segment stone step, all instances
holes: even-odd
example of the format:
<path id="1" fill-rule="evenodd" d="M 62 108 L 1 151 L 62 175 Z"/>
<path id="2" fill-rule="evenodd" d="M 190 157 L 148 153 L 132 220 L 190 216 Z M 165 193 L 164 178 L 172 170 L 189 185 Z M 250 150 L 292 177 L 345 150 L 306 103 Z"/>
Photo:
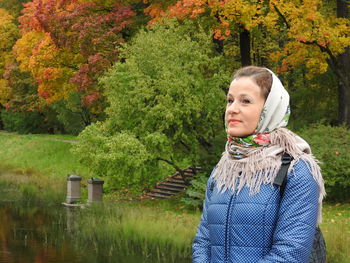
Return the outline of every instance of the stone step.
<path id="1" fill-rule="evenodd" d="M 183 191 L 185 188 L 186 187 L 181 188 L 175 187 L 170 187 L 166 185 L 165 185 L 162 183 L 158 184 L 155 188 L 176 193 Z"/>
<path id="2" fill-rule="evenodd" d="M 170 196 L 166 196 L 155 193 L 150 192 L 146 194 L 146 195 L 155 199 L 168 199 L 172 197 Z"/>
<path id="3" fill-rule="evenodd" d="M 180 185 L 182 186 L 187 185 L 186 181 L 182 180 L 180 180 L 172 178 L 169 178 L 165 181 L 161 181 L 164 182 L 171 183 L 176 185 Z"/>
<path id="4" fill-rule="evenodd" d="M 181 183 L 166 182 L 162 182 L 162 186 L 163 185 L 170 187 L 181 189 L 185 188 L 187 185 L 185 183 L 179 184 Z"/>
<path id="5" fill-rule="evenodd" d="M 171 196 L 175 194 L 175 193 L 170 191 L 158 189 L 156 188 L 154 189 L 153 189 L 149 192 L 154 193 L 155 193 L 167 196 Z"/>
<path id="6" fill-rule="evenodd" d="M 191 172 L 184 172 L 183 176 L 186 178 L 187 177 L 193 177 L 194 174 Z M 173 177 L 178 178 L 182 178 L 182 175 L 179 173 L 177 173 L 173 175 Z"/>

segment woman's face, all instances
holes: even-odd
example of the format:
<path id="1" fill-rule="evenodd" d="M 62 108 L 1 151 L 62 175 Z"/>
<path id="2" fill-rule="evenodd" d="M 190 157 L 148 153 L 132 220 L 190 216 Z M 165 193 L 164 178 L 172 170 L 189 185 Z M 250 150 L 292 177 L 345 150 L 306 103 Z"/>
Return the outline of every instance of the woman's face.
<path id="1" fill-rule="evenodd" d="M 241 77 L 232 81 L 227 95 L 227 104 L 226 108 L 225 117 L 227 128 L 227 132 L 229 136 L 234 137 L 243 137 L 248 136 L 253 134 L 258 124 L 260 117 L 265 101 L 265 99 L 262 94 L 261 89 L 250 77 Z"/>

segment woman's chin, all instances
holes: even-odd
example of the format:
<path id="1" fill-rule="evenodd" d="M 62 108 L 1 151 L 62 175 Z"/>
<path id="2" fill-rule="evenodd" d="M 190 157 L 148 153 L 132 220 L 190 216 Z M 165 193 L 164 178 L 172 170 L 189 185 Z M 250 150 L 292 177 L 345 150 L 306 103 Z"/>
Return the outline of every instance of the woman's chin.
<path id="1" fill-rule="evenodd" d="M 253 134 L 252 132 L 248 132 L 244 130 L 240 129 L 233 128 L 229 128 L 227 132 L 227 134 L 231 137 L 246 137 Z"/>

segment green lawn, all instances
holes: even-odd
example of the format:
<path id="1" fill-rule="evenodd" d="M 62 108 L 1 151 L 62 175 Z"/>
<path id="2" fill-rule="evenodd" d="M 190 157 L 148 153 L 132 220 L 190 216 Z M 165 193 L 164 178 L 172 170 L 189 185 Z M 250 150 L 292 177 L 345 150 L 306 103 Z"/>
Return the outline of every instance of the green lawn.
<path id="1" fill-rule="evenodd" d="M 80 164 L 75 156 L 69 151 L 73 144 L 65 141 L 76 140 L 76 137 L 69 135 L 29 135 L 19 136 L 14 134 L 10 135 L 0 134 L 0 167 L 4 167 L 16 169 L 18 171 L 25 171 L 41 173 L 51 177 L 65 178 L 68 174 L 77 174 L 81 176 L 89 176 L 88 169 Z"/>
<path id="2" fill-rule="evenodd" d="M 323 209 L 323 223 L 321 224 L 321 228 L 325 238 L 327 247 L 327 262 L 334 263 L 346 263 L 350 262 L 350 204 L 324 204 Z"/>

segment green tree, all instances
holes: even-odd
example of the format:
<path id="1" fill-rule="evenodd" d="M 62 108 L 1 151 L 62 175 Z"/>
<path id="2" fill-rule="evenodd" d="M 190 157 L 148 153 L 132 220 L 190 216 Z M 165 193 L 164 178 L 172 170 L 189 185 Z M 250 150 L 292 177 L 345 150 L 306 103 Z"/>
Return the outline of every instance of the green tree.
<path id="1" fill-rule="evenodd" d="M 23 4 L 24 4 L 30 1 L 31 0 L 0 0 L 0 8 L 6 9 L 11 15 L 17 18 L 20 14 L 20 12 L 23 8 Z"/>
<path id="2" fill-rule="evenodd" d="M 181 26 L 175 23 L 164 22 L 147 30 L 142 30 L 124 47 L 122 55 L 124 63 L 116 63 L 113 67 L 99 82 L 104 86 L 110 106 L 107 110 L 107 118 L 105 122 L 93 124 L 85 129 L 80 136 L 80 143 L 75 149 L 82 161 L 94 170 L 95 174 L 112 176 L 116 185 L 139 183 L 145 185 L 154 183 L 162 172 L 161 167 L 173 167 L 181 173 L 184 165 L 203 166 L 207 164 L 211 165 L 217 161 L 219 151 L 213 151 L 214 147 L 223 144 L 213 143 L 218 139 L 226 140 L 223 133 L 222 116 L 224 109 L 225 89 L 229 80 L 227 72 L 223 70 L 222 57 L 216 54 L 210 36 L 200 30 L 188 30 L 195 27 L 194 23 L 189 22 Z"/>

